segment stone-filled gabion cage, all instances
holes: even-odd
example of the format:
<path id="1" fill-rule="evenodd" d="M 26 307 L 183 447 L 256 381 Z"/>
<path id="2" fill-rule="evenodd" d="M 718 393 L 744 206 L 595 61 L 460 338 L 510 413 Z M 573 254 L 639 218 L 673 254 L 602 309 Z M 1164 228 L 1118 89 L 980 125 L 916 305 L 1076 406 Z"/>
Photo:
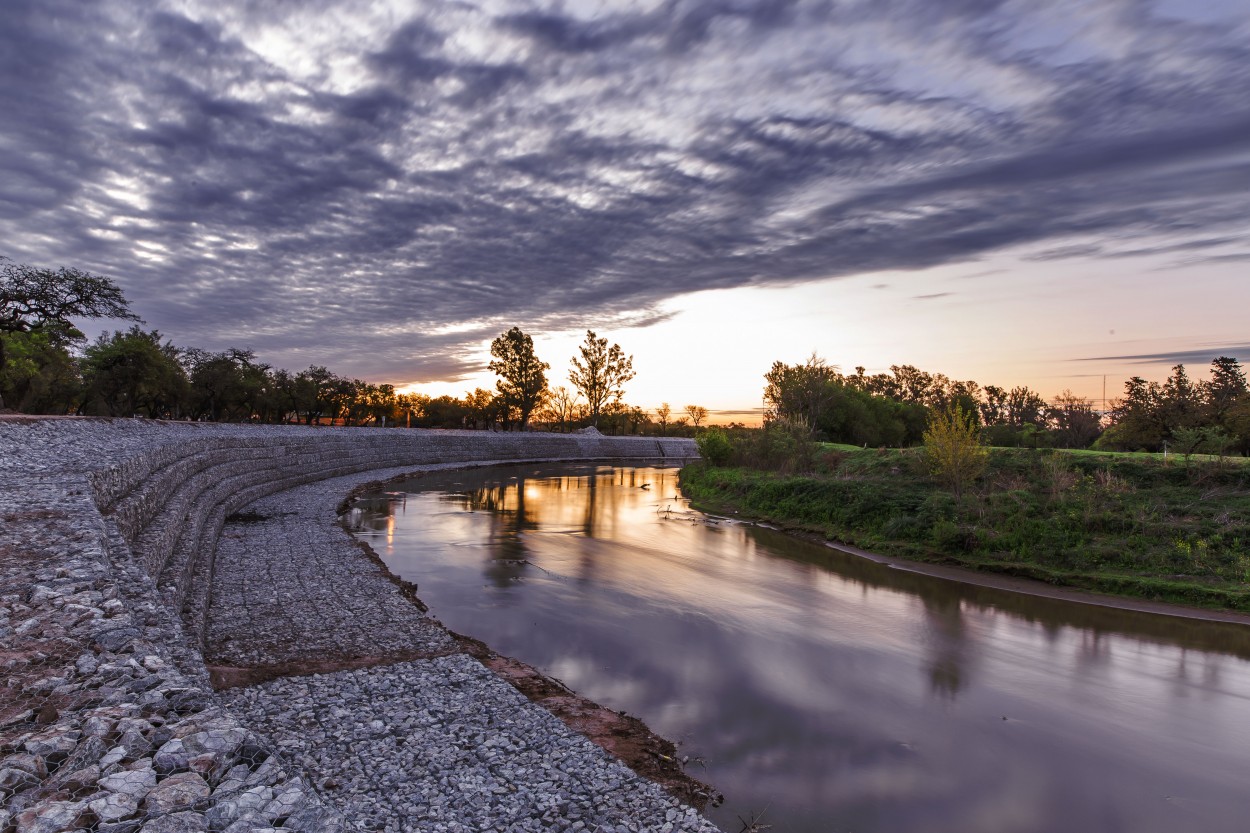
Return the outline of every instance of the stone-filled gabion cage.
<path id="1" fill-rule="evenodd" d="M 696 455 L 692 440 L 565 435 L 280 426 L 225 426 L 125 420 L 5 418 L 0 419 L 0 833 L 51 833 L 80 830 L 120 833 L 385 830 L 716 830 L 706 820 L 630 772 L 614 788 L 642 797 L 610 818 L 582 805 L 564 781 L 538 780 L 531 810 L 501 803 L 530 788 L 492 779 L 521 768 L 508 762 L 509 745 L 479 733 L 470 736 L 487 751 L 483 790 L 502 795 L 501 802 L 462 800 L 438 817 L 426 806 L 443 801 L 423 787 L 410 793 L 411 816 L 362 813 L 332 790 L 332 780 L 246 716 L 261 689 L 215 693 L 203 659 L 218 545 L 227 518 L 263 498 L 333 477 L 336 490 L 418 469 L 498 461 L 682 458 Z M 442 680 L 478 677 L 460 655 L 430 659 L 422 677 L 397 694 L 417 716 L 388 727 L 382 720 L 364 721 L 362 732 L 395 734 L 402 727 L 410 745 L 423 726 L 417 696 L 444 697 Z M 363 685 L 402 685 L 411 663 L 379 682 L 377 669 Z M 506 721 L 529 708 L 542 710 L 522 699 L 507 706 Z M 297 734 L 301 716 L 322 707 L 311 703 L 289 712 Z M 578 764 L 565 766 L 570 783 L 588 782 Z M 322 674 L 300 689 L 303 697 L 331 679 Z"/>

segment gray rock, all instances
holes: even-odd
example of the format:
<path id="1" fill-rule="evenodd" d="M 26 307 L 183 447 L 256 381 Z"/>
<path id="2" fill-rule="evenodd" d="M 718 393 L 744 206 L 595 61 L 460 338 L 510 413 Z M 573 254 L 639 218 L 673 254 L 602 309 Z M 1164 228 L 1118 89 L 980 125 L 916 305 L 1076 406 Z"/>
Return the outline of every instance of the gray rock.
<path id="1" fill-rule="evenodd" d="M 75 769 L 71 771 L 59 771 L 53 781 L 54 786 L 72 793 L 83 793 L 94 789 L 101 778 L 102 773 L 98 766 L 92 765 L 86 767 Z"/>
<path id="2" fill-rule="evenodd" d="M 351 486 L 413 468 L 413 461 L 480 458 L 482 435 L 251 426 L 182 425 L 130 420 L 0 421 L 0 515 L 17 506 L 32 518 L 0 525 L 0 548 L 34 546 L 39 557 L 0 578 L 0 641 L 18 650 L 0 664 L 0 675 L 21 673 L 29 694 L 67 695 L 38 717 L 54 724 L 26 736 L 34 710 L 5 718 L 4 751 L 24 753 L 24 764 L 0 762 L 0 768 L 38 776 L 40 788 L 13 793 L 0 813 L 1 833 L 52 833 L 89 825 L 99 833 L 206 833 L 209 814 L 180 809 L 190 797 L 215 810 L 215 830 L 285 829 L 305 833 L 338 833 L 350 827 L 333 802 L 349 812 L 351 829 L 436 831 L 581 829 L 658 830 L 665 823 L 689 831 L 712 829 L 696 816 L 668 820 L 673 801 L 625 771 L 465 657 L 302 678 L 218 695 L 211 690 L 198 645 L 222 652 L 217 665 L 256 666 L 342 655 L 455 650 L 448 633 L 401 593 L 337 526 L 334 508 Z M 623 439 L 488 437 L 503 457 L 597 456 L 631 444 Z M 250 506 L 267 521 L 220 526 L 223 516 Z M 292 763 L 327 790 L 323 799 L 298 777 Z M 78 801 L 38 800 L 53 793 L 85 796 Z M 23 776 L 5 773 L 15 787 L 29 783 Z M 342 472 L 363 472 L 292 488 Z M 38 641 L 57 639 L 55 655 Z M 240 706 L 226 714 L 219 699 Z M 638 445 L 653 454 L 658 440 Z"/>
<path id="3" fill-rule="evenodd" d="M 159 772 L 163 773 L 174 772 L 187 769 L 192 755 L 187 749 L 181 738 L 174 738 L 162 745 L 153 757 L 154 768 Z"/>
<path id="4" fill-rule="evenodd" d="M 274 799 L 272 787 L 260 786 L 248 790 L 233 797 L 226 798 L 214 804 L 205 814 L 211 831 L 223 831 L 239 820 L 259 816 L 262 810 Z"/>
<path id="5" fill-rule="evenodd" d="M 144 734 L 135 729 L 122 732 L 117 741 L 117 745 L 125 749 L 126 757 L 130 759 L 140 758 L 150 753 L 152 748 L 152 743 Z"/>
<path id="6" fill-rule="evenodd" d="M 118 792 L 109 792 L 89 802 L 87 807 L 103 822 L 113 822 L 128 818 L 137 812 L 140 800 L 134 794 Z"/>
<path id="7" fill-rule="evenodd" d="M 282 825 L 295 833 L 337 833 L 344 829 L 344 822 L 338 814 L 322 806 L 312 805 L 298 810 L 290 815 Z"/>
<path id="8" fill-rule="evenodd" d="M 35 735 L 25 741 L 24 748 L 31 754 L 42 756 L 47 762 L 58 762 L 65 759 L 74 750 L 81 735 L 81 731 L 64 727 L 55 727 Z"/>
<path id="9" fill-rule="evenodd" d="M 97 634 L 95 638 L 95 644 L 98 650 L 115 653 L 120 652 L 140 636 L 139 632 L 136 628 L 126 626 L 112 628 Z"/>
<path id="10" fill-rule="evenodd" d="M 16 815 L 16 833 L 63 833 L 76 828 L 83 815 L 84 805 L 80 802 L 51 801 L 25 809 Z"/>
<path id="11" fill-rule="evenodd" d="M 123 771 L 103 778 L 99 781 L 99 786 L 112 793 L 121 794 L 133 797 L 136 803 L 149 793 L 156 786 L 157 776 L 151 766 L 136 769 Z"/>
<path id="12" fill-rule="evenodd" d="M 311 793 L 298 784 L 294 784 L 287 787 L 262 809 L 262 816 L 268 819 L 282 819 L 286 818 L 302 807 L 315 801 Z"/>
<path id="13" fill-rule="evenodd" d="M 95 833 L 136 833 L 142 828 L 142 821 L 138 819 L 131 819 L 126 821 L 103 823 L 99 824 L 95 829 Z"/>
<path id="14" fill-rule="evenodd" d="M 246 730 L 237 726 L 228 728 L 214 729 L 192 733 L 182 738 L 184 748 L 193 756 L 204 754 L 210 754 L 219 757 L 231 756 L 242 746 L 248 735 Z"/>
<path id="15" fill-rule="evenodd" d="M 48 771 L 44 759 L 38 755 L 17 753 L 6 757 L 0 761 L 0 767 L 15 769 L 30 773 L 41 779 L 47 777 Z"/>
<path id="16" fill-rule="evenodd" d="M 187 811 L 174 813 L 157 818 L 147 822 L 142 828 L 142 833 L 205 833 L 209 830 L 208 823 L 204 816 L 200 813 Z"/>
<path id="17" fill-rule="evenodd" d="M 33 787 L 39 786 L 42 779 L 33 773 L 15 768 L 7 767 L 0 770 L 0 792 L 6 796 Z"/>
<path id="18" fill-rule="evenodd" d="M 102 769 L 121 763 L 127 756 L 127 751 L 124 746 L 118 745 L 108 750 L 99 760 L 99 764 Z"/>
<path id="19" fill-rule="evenodd" d="M 160 782 L 144 799 L 144 810 L 150 815 L 162 815 L 188 809 L 207 799 L 211 792 L 209 786 L 199 774 L 187 772 L 172 775 Z"/>

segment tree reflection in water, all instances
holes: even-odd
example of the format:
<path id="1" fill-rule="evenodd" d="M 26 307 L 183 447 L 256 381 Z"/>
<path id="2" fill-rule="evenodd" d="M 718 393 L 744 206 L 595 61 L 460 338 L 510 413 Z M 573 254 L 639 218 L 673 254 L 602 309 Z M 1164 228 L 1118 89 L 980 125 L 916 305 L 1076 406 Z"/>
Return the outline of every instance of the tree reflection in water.
<path id="1" fill-rule="evenodd" d="M 1250 628 L 1076 604 L 937 579 L 764 529 L 708 520 L 684 508 L 672 469 L 521 466 L 450 475 L 457 483 L 418 479 L 406 504 L 380 495 L 357 504 L 351 522 L 398 574 L 419 584 L 421 597 L 447 625 L 549 672 L 591 699 L 637 715 L 708 763 L 704 775 L 729 799 L 712 817 L 726 826 L 768 805 L 770 823 L 789 832 L 1021 830 L 1244 831 L 1245 785 L 1250 778 Z"/>

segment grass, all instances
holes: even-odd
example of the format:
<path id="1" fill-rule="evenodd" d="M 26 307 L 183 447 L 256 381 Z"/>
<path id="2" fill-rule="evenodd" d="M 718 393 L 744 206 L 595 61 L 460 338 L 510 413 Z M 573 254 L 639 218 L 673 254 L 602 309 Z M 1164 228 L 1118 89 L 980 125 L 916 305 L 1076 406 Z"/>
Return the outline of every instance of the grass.
<path id="1" fill-rule="evenodd" d="M 1005 573 L 1097 592 L 1250 612 L 1250 468 L 1239 461 L 1191 461 L 1187 467 L 1173 454 L 1166 463 L 1156 455 L 1057 452 L 1025 449 L 991 449 L 987 471 L 959 502 L 929 478 L 920 449 L 868 450 L 822 443 L 815 473 L 798 475 L 699 464 L 682 469 L 682 488 L 699 508 L 740 514 L 811 532 L 880 553 Z"/>
<path id="2" fill-rule="evenodd" d="M 1150 459 L 1165 463 L 1173 463 L 1184 465 L 1183 455 L 1175 451 L 1170 451 L 1165 454 L 1161 452 L 1123 452 L 1087 449 L 1058 449 L 1056 453 L 1072 455 L 1108 458 L 1120 457 L 1142 459 Z M 1190 458 L 1190 464 L 1199 463 L 1230 465 L 1250 465 L 1250 457 L 1230 456 L 1219 457 L 1215 455 L 1203 454 L 1193 454 Z"/>

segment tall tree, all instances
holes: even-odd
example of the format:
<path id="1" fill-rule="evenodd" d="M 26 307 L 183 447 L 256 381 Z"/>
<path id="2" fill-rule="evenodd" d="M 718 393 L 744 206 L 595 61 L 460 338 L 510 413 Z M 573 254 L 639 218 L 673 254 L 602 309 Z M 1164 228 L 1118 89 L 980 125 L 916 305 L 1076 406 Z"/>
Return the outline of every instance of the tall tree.
<path id="1" fill-rule="evenodd" d="M 489 363 L 489 369 L 500 376 L 496 386 L 505 405 L 516 410 L 519 415 L 520 430 L 525 430 L 532 412 L 541 402 L 547 390 L 548 383 L 545 374 L 551 365 L 539 360 L 535 353 L 532 337 L 514 326 L 491 343 L 491 354 L 495 359 Z"/>
<path id="2" fill-rule="evenodd" d="M 669 403 L 664 402 L 656 410 L 656 422 L 660 427 L 662 435 L 667 433 L 667 428 L 670 423 L 672 412 Z"/>
<path id="3" fill-rule="evenodd" d="M 1188 376 L 1183 363 L 1173 367 L 1172 373 L 1162 385 L 1162 418 L 1169 432 L 1173 432 L 1177 429 L 1195 427 L 1201 419 L 1201 399 L 1199 389 Z"/>
<path id="4" fill-rule="evenodd" d="M 766 384 L 764 398 L 766 404 L 765 421 L 785 420 L 802 424 L 814 431 L 836 393 L 835 386 L 842 378 L 837 368 L 826 363 L 824 359 L 813 353 L 804 364 L 787 365 L 777 360 L 765 376 Z"/>
<path id="5" fill-rule="evenodd" d="M 577 391 L 587 399 L 593 426 L 598 427 L 599 419 L 606 405 L 619 402 L 624 393 L 623 385 L 635 377 L 632 365 L 633 356 L 625 356 L 618 343 L 609 347 L 607 338 L 599 338 L 594 331 L 588 330 L 584 343 L 579 347 L 580 358 L 574 356 L 571 361 L 572 367 L 569 378 Z"/>
<path id="6" fill-rule="evenodd" d="M 1145 449 L 1158 450 L 1169 435 L 1169 427 L 1166 422 L 1163 405 L 1164 399 L 1161 387 L 1157 382 L 1150 382 L 1139 376 L 1135 376 L 1126 381 L 1123 397 L 1113 401 L 1109 416 L 1112 425 L 1100 443 L 1112 447 L 1127 450 Z"/>
<path id="7" fill-rule="evenodd" d="M 707 408 L 697 405 L 686 405 L 685 411 L 691 422 L 696 428 L 700 426 L 701 421 L 707 418 L 708 414 Z"/>
<path id="8" fill-rule="evenodd" d="M 1211 364 L 1211 378 L 1204 388 L 1207 407 L 1213 421 L 1218 425 L 1223 425 L 1230 410 L 1239 399 L 1247 394 L 1248 389 L 1246 375 L 1237 358 L 1222 356 L 1213 360 Z"/>
<path id="9" fill-rule="evenodd" d="M 107 318 L 138 321 L 139 317 L 131 312 L 120 288 L 109 279 L 73 268 L 43 269 L 12 262 L 9 258 L 0 256 L 0 375 L 4 372 L 6 361 L 6 340 L 14 333 L 47 333 L 51 340 L 61 347 L 83 339 L 83 334 L 72 326 L 71 318 Z M 0 409 L 5 406 L 0 398 Z"/>

